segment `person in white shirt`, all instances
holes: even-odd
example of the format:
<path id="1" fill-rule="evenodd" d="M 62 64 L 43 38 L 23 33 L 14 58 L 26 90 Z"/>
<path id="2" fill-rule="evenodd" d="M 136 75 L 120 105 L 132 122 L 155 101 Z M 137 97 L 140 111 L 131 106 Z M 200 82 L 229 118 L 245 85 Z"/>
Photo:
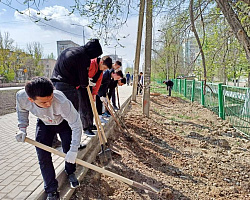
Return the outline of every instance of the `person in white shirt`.
<path id="1" fill-rule="evenodd" d="M 82 130 L 82 124 L 80 118 L 80 116 L 72 104 L 61 91 L 55 90 L 51 81 L 44 77 L 35 77 L 25 85 L 25 89 L 19 91 L 16 95 L 16 107 L 18 119 L 18 124 L 19 130 L 16 136 L 16 140 L 19 142 L 24 142 L 27 134 L 26 130 L 29 124 L 29 112 L 38 117 L 36 128 L 36 141 L 51 147 L 55 134 L 59 133 L 62 143 L 63 152 L 66 153 L 65 162 L 65 170 L 72 188 L 76 188 L 80 185 L 74 173 L 76 169 L 75 161 L 77 156 L 78 148 L 80 145 Z M 44 188 L 47 194 L 47 200 L 59 199 L 59 194 L 57 190 L 58 186 L 58 182 L 55 178 L 55 172 L 52 161 L 51 153 L 48 152 L 39 148 L 36 148 L 38 158 L 41 171 L 44 181 Z"/>

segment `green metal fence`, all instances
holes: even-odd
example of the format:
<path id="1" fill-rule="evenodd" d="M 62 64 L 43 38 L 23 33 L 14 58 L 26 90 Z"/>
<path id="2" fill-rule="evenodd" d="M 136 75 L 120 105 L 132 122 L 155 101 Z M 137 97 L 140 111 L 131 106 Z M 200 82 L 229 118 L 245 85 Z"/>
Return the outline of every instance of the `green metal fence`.
<path id="1" fill-rule="evenodd" d="M 200 81 L 180 79 L 171 79 L 174 83 L 173 91 L 181 94 L 192 102 L 194 101 L 198 102 L 207 108 L 211 110 L 223 119 L 229 120 L 232 125 L 239 130 L 246 134 L 250 136 L 250 88 L 238 87 L 223 85 L 222 84 L 206 83 L 205 92 L 205 96 L 203 91 L 204 87 L 204 82 Z M 157 92 L 163 94 L 167 94 L 166 87 L 162 82 L 164 80 L 154 80 L 151 86 L 151 92 Z"/>

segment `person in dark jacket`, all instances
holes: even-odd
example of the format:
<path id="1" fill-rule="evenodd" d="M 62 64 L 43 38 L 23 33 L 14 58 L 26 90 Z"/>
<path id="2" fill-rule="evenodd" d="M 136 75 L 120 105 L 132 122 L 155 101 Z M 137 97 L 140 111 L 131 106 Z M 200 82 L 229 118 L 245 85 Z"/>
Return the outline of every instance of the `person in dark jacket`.
<path id="1" fill-rule="evenodd" d="M 91 62 L 88 75 L 91 80 L 91 84 L 90 82 L 92 93 L 92 98 L 95 100 L 102 82 L 103 76 L 103 71 L 107 70 L 112 68 L 112 59 L 108 56 L 103 56 L 105 57 L 94 59 L 92 59 Z M 81 100 L 80 101 L 80 114 L 84 131 L 88 136 L 93 136 L 95 135 L 93 131 L 94 127 L 93 122 L 93 114 L 90 102 L 88 97 L 87 89 L 85 87 L 82 91 L 83 95 L 82 94 L 83 99 Z"/>
<path id="2" fill-rule="evenodd" d="M 131 84 L 130 83 L 130 79 L 131 77 L 129 72 L 127 72 L 126 77 L 127 85 Z"/>
<path id="3" fill-rule="evenodd" d="M 116 89 L 112 90 L 111 98 L 113 107 L 114 107 L 114 109 L 118 110 L 118 107 L 116 105 L 116 99 L 115 90 Z M 119 70 L 121 68 L 122 64 L 120 61 L 116 61 L 113 65 L 111 70 L 112 72 L 115 71 Z"/>
<path id="4" fill-rule="evenodd" d="M 169 92 L 169 96 L 171 96 L 171 91 L 174 84 L 173 81 L 169 80 L 165 81 L 162 82 L 164 83 L 167 85 L 167 89 Z"/>
<path id="5" fill-rule="evenodd" d="M 108 87 L 108 96 L 109 100 L 110 98 L 114 99 L 113 98 L 115 99 L 115 90 L 118 84 L 119 80 L 117 80 L 111 79 L 111 80 Z M 118 110 L 118 108 L 114 102 L 112 100 L 112 105 L 115 110 Z M 120 80 L 123 80 L 121 81 L 126 83 L 126 78 L 122 76 Z M 114 97 L 113 95 L 114 93 Z"/>
<path id="6" fill-rule="evenodd" d="M 140 74 L 138 76 L 137 93 L 137 95 L 140 94 L 142 94 L 143 84 L 144 83 L 143 72 L 140 72 Z"/>
<path id="7" fill-rule="evenodd" d="M 69 100 L 70 100 L 77 111 L 79 111 L 82 109 L 79 106 L 79 98 L 82 102 L 84 100 L 86 101 L 90 98 L 86 94 L 81 91 L 86 89 L 90 82 L 90 85 L 96 85 L 92 81 L 94 80 L 88 78 L 88 74 L 90 65 L 92 59 L 96 58 L 102 54 L 102 48 L 100 44 L 98 39 L 91 39 L 86 45 L 78 47 L 71 47 L 64 50 L 59 56 L 55 65 L 52 75 L 51 79 L 56 89 L 62 91 Z"/>
<path id="8" fill-rule="evenodd" d="M 121 70 L 116 71 L 110 70 L 106 70 L 103 76 L 103 78 L 101 86 L 96 97 L 96 105 L 99 117 L 102 123 L 106 123 L 105 119 L 103 119 L 102 114 L 103 103 L 107 103 L 107 99 L 106 98 L 108 91 L 109 85 L 112 80 L 118 81 L 119 80 L 123 77 L 123 74 Z"/>

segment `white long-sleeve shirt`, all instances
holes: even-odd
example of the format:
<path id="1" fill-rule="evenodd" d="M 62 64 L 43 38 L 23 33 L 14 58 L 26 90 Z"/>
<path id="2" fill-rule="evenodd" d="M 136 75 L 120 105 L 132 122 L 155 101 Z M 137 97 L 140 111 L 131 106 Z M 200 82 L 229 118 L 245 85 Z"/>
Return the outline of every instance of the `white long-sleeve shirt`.
<path id="1" fill-rule="evenodd" d="M 71 149 L 73 151 L 77 151 L 80 145 L 82 130 L 82 126 L 79 114 L 76 110 L 73 105 L 61 91 L 55 90 L 53 92 L 53 99 L 50 107 L 44 108 L 38 107 L 35 103 L 28 100 L 28 96 L 24 89 L 17 92 L 16 97 L 16 107 L 18 118 L 18 128 L 24 128 L 28 127 L 29 123 L 29 119 L 28 117 L 30 112 L 44 122 L 45 125 L 58 125 L 65 119 L 69 125 L 72 130 L 72 134 Z"/>

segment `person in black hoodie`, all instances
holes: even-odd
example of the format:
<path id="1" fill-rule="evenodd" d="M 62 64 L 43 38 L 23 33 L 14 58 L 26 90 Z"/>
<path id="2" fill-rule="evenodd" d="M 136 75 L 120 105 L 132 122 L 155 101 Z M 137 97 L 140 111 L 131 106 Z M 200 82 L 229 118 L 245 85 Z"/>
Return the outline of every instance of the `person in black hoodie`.
<path id="1" fill-rule="evenodd" d="M 82 89 L 85 89 L 88 85 L 92 86 L 96 84 L 92 82 L 94 79 L 89 79 L 88 74 L 89 69 L 90 65 L 92 59 L 96 58 L 102 54 L 102 48 L 100 44 L 98 39 L 91 39 L 86 45 L 78 47 L 71 47 L 64 50 L 59 56 L 55 65 L 52 75 L 51 79 L 56 89 L 62 91 L 65 95 L 72 103 L 76 110 L 80 111 L 81 109 L 79 106 L 79 98 L 82 102 L 90 97 L 83 94 Z"/>

